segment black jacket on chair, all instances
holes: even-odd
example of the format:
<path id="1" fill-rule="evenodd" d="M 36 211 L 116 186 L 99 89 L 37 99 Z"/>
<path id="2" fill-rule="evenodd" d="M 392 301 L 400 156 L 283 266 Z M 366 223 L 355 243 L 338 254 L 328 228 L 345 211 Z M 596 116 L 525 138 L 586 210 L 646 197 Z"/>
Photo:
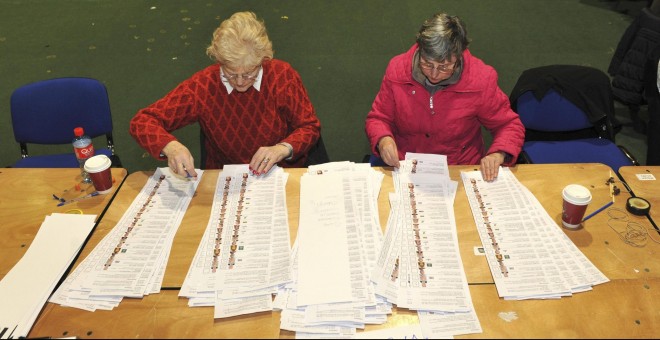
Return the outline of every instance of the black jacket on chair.
<path id="1" fill-rule="evenodd" d="M 653 50 L 647 62 L 647 69 L 645 81 L 645 95 L 648 105 L 648 112 L 649 118 L 647 132 L 647 152 L 646 165 L 660 165 L 660 90 L 657 85 L 658 77 L 658 67 L 660 59 L 660 45 Z"/>
<path id="2" fill-rule="evenodd" d="M 644 82 L 646 74 L 651 71 L 646 69 L 647 61 L 656 47 L 660 45 L 660 18 L 651 12 L 648 8 L 644 8 L 640 14 L 631 24 L 626 30 L 621 38 L 613 56 L 607 72 L 612 76 L 612 85 L 614 97 L 618 100 L 629 105 L 641 105 L 645 104 L 644 91 Z"/>
<path id="3" fill-rule="evenodd" d="M 587 114 L 591 123 L 596 127 L 595 131 L 579 131 L 574 135 L 561 134 L 546 136 L 542 132 L 535 136 L 533 131 L 527 131 L 526 140 L 552 140 L 594 137 L 586 134 L 595 134 L 599 137 L 614 141 L 615 134 L 620 130 L 621 124 L 616 120 L 612 95 L 612 90 L 609 77 L 603 71 L 590 67 L 575 65 L 549 65 L 526 70 L 521 74 L 510 95 L 511 108 L 516 111 L 518 97 L 528 91 L 532 91 L 537 99 L 541 100 L 549 89 L 553 89 Z"/>

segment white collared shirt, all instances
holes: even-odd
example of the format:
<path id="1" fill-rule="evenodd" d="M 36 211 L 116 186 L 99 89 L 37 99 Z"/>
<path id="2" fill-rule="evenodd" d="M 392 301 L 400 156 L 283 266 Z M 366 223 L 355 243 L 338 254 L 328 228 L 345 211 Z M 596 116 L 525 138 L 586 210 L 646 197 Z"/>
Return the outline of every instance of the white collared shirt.
<path id="1" fill-rule="evenodd" d="M 257 77 L 254 82 L 252 86 L 253 87 L 258 91 L 260 91 L 260 87 L 263 73 L 263 67 L 260 67 Z M 224 73 L 224 72 L 221 66 L 220 68 L 221 78 L 222 82 L 226 88 L 229 95 L 234 90 L 233 86 L 223 77 Z"/>

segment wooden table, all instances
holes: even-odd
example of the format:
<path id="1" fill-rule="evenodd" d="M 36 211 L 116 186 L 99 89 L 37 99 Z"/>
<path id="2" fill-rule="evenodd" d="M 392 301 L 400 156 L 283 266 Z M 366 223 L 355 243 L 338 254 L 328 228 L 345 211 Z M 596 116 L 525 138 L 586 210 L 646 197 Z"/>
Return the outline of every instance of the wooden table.
<path id="1" fill-rule="evenodd" d="M 69 200 L 84 196 L 95 191 L 92 184 L 82 184 L 80 170 L 76 168 L 37 169 L 29 168 L 0 168 L 0 206 L 2 210 L 2 221 L 0 225 L 0 279 L 4 277 L 8 272 L 25 254 L 46 216 L 55 213 L 80 213 L 97 215 L 97 223 L 113 198 L 116 190 L 127 176 L 126 168 L 112 168 L 112 175 L 114 180 L 113 191 L 108 194 L 96 196 L 61 206 L 57 206 L 59 202 L 52 195 Z"/>
<path id="2" fill-rule="evenodd" d="M 624 166 L 619 169 L 620 174 L 637 197 L 642 197 L 651 203 L 649 217 L 656 225 L 660 227 L 660 166 Z M 655 178 L 654 180 L 650 180 L 651 176 Z"/>
<path id="3" fill-rule="evenodd" d="M 608 226 L 608 209 L 584 223 L 584 227 L 575 231 L 562 229 L 598 268 L 612 281 L 598 286 L 591 291 L 556 300 L 505 301 L 499 298 L 484 256 L 474 256 L 473 247 L 481 245 L 463 186 L 459 183 L 455 206 L 460 250 L 475 308 L 484 332 L 457 338 L 532 337 L 619 337 L 623 338 L 656 337 L 660 336 L 660 313 L 656 307 L 660 293 L 660 264 L 656 257 L 660 249 L 659 245 L 650 243 L 644 248 L 635 248 L 624 244 Z M 258 313 L 225 319 L 213 320 L 213 307 L 187 308 L 188 300 L 177 295 L 208 221 L 218 170 L 206 171 L 175 238 L 163 285 L 169 289 L 142 299 L 125 299 L 115 310 L 90 312 L 48 304 L 39 317 L 30 333 L 30 337 L 67 336 L 114 338 L 293 338 L 295 333 L 279 330 L 279 312 Z M 554 165 L 519 165 L 512 170 L 518 179 L 533 192 L 557 223 L 561 224 L 561 191 L 566 184 L 576 183 L 589 187 L 594 197 L 587 214 L 611 200 L 607 183 L 611 169 L 601 164 L 559 164 Z M 128 177 L 83 252 L 87 254 L 116 223 L 149 178 L 150 172 L 136 172 Z M 287 200 L 292 241 L 296 237 L 300 199 L 300 177 L 307 169 L 288 169 Z M 379 198 L 380 219 L 384 228 L 389 212 L 388 193 L 393 191 L 391 169 L 379 169 L 385 174 Z M 396 308 L 385 325 L 367 326 L 366 330 L 371 330 L 417 323 L 416 312 Z M 451 179 L 460 181 L 460 172 L 474 170 L 473 166 L 451 166 Z M 622 209 L 628 194 L 623 191 L 611 209 Z M 516 313 L 517 319 L 507 323 L 499 313 Z M 649 220 L 630 215 L 631 220 L 650 226 Z"/>
<path id="4" fill-rule="evenodd" d="M 506 301 L 498 298 L 495 285 L 491 284 L 468 286 L 484 333 L 460 336 L 456 338 L 657 338 L 660 333 L 660 318 L 657 306 L 660 296 L 660 279 L 627 280 L 615 280 L 606 284 L 597 286 L 592 291 L 557 300 Z M 140 299 L 125 299 L 116 309 L 109 311 L 86 312 L 71 308 L 54 308 L 50 305 L 45 309 L 28 337 L 53 336 L 51 337 L 77 336 L 81 338 L 255 338 L 295 338 L 295 333 L 280 330 L 280 312 L 257 313 L 225 319 L 213 320 L 213 307 L 191 308 L 187 306 L 188 299 L 177 297 L 178 291 L 169 290 Z M 367 325 L 366 331 L 417 323 L 416 312 L 395 309 L 384 325 Z M 515 313 L 517 319 L 507 323 L 500 313 Z"/>

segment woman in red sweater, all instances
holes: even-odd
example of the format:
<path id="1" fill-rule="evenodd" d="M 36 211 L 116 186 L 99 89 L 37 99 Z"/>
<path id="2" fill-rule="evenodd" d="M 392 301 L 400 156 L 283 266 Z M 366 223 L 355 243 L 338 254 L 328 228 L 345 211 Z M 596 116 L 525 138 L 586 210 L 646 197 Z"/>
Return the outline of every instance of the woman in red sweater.
<path id="1" fill-rule="evenodd" d="M 320 123 L 299 75 L 288 63 L 273 58 L 272 42 L 268 38 L 265 26 L 252 12 L 239 12 L 224 21 L 214 33 L 211 45 L 207 49 L 207 54 L 218 62 L 196 73 L 180 84 L 163 98 L 138 112 L 130 122 L 130 132 L 137 142 L 155 158 L 168 160 L 168 165 L 174 173 L 196 176 L 193 158 L 188 148 L 178 141 L 170 132 L 197 121 L 206 137 L 206 168 L 221 168 L 226 164 L 249 164 L 252 172 L 257 175 L 267 173 L 274 164 L 286 167 L 302 167 L 310 149 L 320 137 Z"/>

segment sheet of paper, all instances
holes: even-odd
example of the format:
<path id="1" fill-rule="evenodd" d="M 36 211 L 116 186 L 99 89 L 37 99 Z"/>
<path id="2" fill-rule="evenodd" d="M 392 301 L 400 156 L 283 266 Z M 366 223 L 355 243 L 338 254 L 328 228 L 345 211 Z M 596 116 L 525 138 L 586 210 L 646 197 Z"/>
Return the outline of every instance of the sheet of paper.
<path id="1" fill-rule="evenodd" d="M 300 221 L 298 233 L 299 244 L 298 255 L 298 305 L 302 306 L 326 303 L 347 302 L 352 300 L 348 251 L 348 241 L 346 233 L 345 198 L 342 192 L 343 176 L 332 174 L 325 174 L 321 176 L 302 176 L 301 181 L 301 198 Z"/>
<path id="2" fill-rule="evenodd" d="M 6 338 L 10 336 L 14 338 L 25 337 L 28 333 L 41 309 L 46 302 L 53 289 L 80 250 L 83 243 L 95 225 L 96 215 L 53 214 L 46 217 L 30 246 L 23 257 L 3 278 L 0 283 L 0 331 L 7 329 L 0 338 Z"/>
<path id="3" fill-rule="evenodd" d="M 353 337 L 355 339 L 423 339 L 428 338 L 423 335 L 421 326 L 418 323 L 413 325 L 401 326 L 393 327 L 377 330 L 360 332 L 356 333 Z M 432 337 L 435 338 L 444 338 L 449 339 L 453 337 Z"/>

